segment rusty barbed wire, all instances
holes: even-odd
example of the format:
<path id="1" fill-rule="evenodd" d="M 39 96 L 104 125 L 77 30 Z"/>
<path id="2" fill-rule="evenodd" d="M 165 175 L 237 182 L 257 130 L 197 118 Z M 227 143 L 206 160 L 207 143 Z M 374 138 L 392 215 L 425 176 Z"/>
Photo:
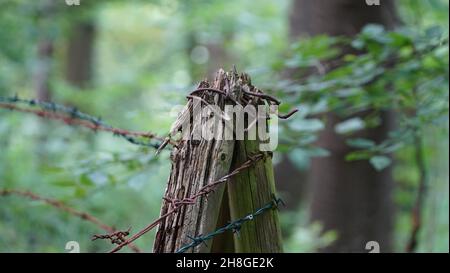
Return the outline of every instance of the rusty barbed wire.
<path id="1" fill-rule="evenodd" d="M 125 241 L 127 236 L 130 234 L 131 228 L 130 226 L 127 230 L 123 231 L 117 231 L 107 234 L 94 234 L 91 239 L 93 241 L 97 240 L 98 239 L 108 239 L 113 244 L 119 244 Z"/>
<path id="2" fill-rule="evenodd" d="M 238 174 L 244 170 L 252 166 L 260 160 L 264 159 L 267 155 L 261 151 L 260 153 L 250 156 L 248 160 L 241 165 L 230 173 L 213 182 L 209 183 L 201 188 L 194 194 L 188 197 L 184 197 L 183 199 L 172 198 L 166 196 L 162 198 L 171 205 L 166 213 L 162 215 L 151 223 L 128 239 L 117 246 L 110 251 L 110 253 L 114 253 L 118 251 L 127 245 L 131 243 L 145 234 L 157 226 L 158 224 L 171 215 L 177 212 L 183 206 L 192 205 L 196 203 L 197 199 L 210 193 L 214 191 L 217 186 L 226 182 L 232 177 Z"/>
<path id="3" fill-rule="evenodd" d="M 267 101 L 267 102 L 271 102 L 276 104 L 278 105 L 282 103 L 276 98 L 270 95 L 262 93 L 263 92 L 259 93 L 247 91 L 242 89 L 243 93 L 249 96 L 252 96 L 261 98 Z M 199 88 L 192 91 L 189 95 L 191 96 L 196 94 L 200 92 L 207 91 L 213 92 L 221 95 L 225 97 L 226 98 L 233 99 L 233 98 L 229 96 L 229 94 L 222 90 L 214 88 Z M 237 103 L 235 100 L 233 101 Z"/>
<path id="4" fill-rule="evenodd" d="M 165 139 L 158 136 L 150 132 L 144 132 L 132 131 L 116 128 L 106 123 L 99 118 L 82 112 L 74 107 L 69 107 L 51 102 L 41 101 L 33 99 L 22 99 L 16 96 L 12 97 L 0 97 L 0 108 L 21 112 L 34 114 L 40 117 L 62 121 L 70 125 L 76 125 L 84 127 L 94 131 L 103 131 L 112 133 L 115 135 L 123 138 L 134 145 L 150 147 L 157 149 Z M 18 106 L 18 104 L 26 105 L 28 108 Z M 173 141 L 169 141 L 170 144 L 175 145 L 177 144 Z M 160 143 L 155 143 L 150 140 L 158 140 Z M 33 109 L 29 107 L 38 107 L 41 109 Z M 144 141 L 138 138 L 148 139 L 148 141 Z"/>
<path id="5" fill-rule="evenodd" d="M 69 206 L 58 200 L 45 197 L 39 195 L 30 191 L 26 191 L 14 189 L 0 189 L 0 196 L 6 196 L 15 195 L 28 198 L 37 201 L 41 201 L 51 206 L 75 216 L 92 223 L 97 226 L 109 233 L 113 234 L 119 232 L 115 228 L 104 223 L 97 218 L 88 213 L 77 210 Z M 130 244 L 129 247 L 135 252 L 141 252 L 141 250 L 135 246 Z M 124 235 L 122 233 L 123 240 L 125 240 Z"/>
<path id="6" fill-rule="evenodd" d="M 208 234 L 203 236 L 201 235 L 196 237 L 192 237 L 188 236 L 192 241 L 192 242 L 183 246 L 175 252 L 178 253 L 182 253 L 201 244 L 206 244 L 205 242 L 211 239 L 216 236 L 226 232 L 227 231 L 231 231 L 238 234 L 242 226 L 246 222 L 254 220 L 254 218 L 260 215 L 269 210 L 273 209 L 278 208 L 279 204 L 284 204 L 283 200 L 274 196 L 273 197 L 272 201 L 266 204 L 254 212 L 249 214 L 242 218 L 235 220 L 220 228 Z"/>
<path id="7" fill-rule="evenodd" d="M 262 92 L 260 93 L 247 91 L 242 89 L 243 93 L 247 95 L 261 98 L 269 102 L 273 103 L 277 105 L 281 104 L 281 101 L 280 101 L 276 98 L 270 95 L 262 93 Z"/>
<path id="8" fill-rule="evenodd" d="M 259 90 L 258 91 L 260 92 L 255 92 L 247 91 L 243 89 L 241 89 L 244 94 L 249 97 L 257 97 L 262 99 L 266 101 L 269 105 L 271 104 L 280 105 L 282 102 L 275 97 L 264 93 Z M 198 88 L 190 92 L 190 94 L 186 97 L 190 99 L 194 98 L 194 95 L 199 94 L 197 93 L 208 91 L 216 93 L 221 95 L 228 99 L 232 100 L 235 104 L 239 105 L 241 104 L 237 101 L 226 92 L 222 90 L 214 88 L 204 87 L 206 88 Z M 287 114 L 281 114 L 277 113 L 277 116 L 282 119 L 287 119 L 289 118 L 299 110 L 294 108 L 294 109 L 290 110 Z M 242 98 L 244 102 L 248 102 L 248 98 Z M 203 99 L 200 97 L 196 97 L 201 99 Z M 204 101 L 207 105 L 208 103 Z"/>

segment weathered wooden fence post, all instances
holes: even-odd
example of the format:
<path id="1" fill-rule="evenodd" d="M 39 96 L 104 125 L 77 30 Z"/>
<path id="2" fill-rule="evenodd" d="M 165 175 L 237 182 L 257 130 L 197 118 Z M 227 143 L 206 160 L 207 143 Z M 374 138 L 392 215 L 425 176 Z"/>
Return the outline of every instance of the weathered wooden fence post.
<path id="1" fill-rule="evenodd" d="M 213 83 L 203 82 L 188 98 L 188 103 L 173 126 L 169 137 L 173 137 L 182 129 L 182 137 L 172 151 L 172 167 L 160 215 L 169 215 L 159 224 L 154 246 L 154 252 L 175 252 L 200 236 L 213 232 L 225 222 L 223 218 L 218 221 L 219 215 L 229 215 L 232 221 L 246 216 L 274 200 L 275 188 L 270 152 L 261 153 L 258 140 L 225 140 L 226 128 L 225 120 L 228 118 L 224 110 L 226 103 L 231 102 L 235 105 L 261 104 L 263 100 L 261 96 L 262 92 L 251 86 L 250 79 L 246 74 L 239 75 L 234 71 L 227 73 L 220 69 Z M 233 245 L 228 242 L 214 245 L 213 250 L 218 252 L 225 251 L 229 252 L 230 245 L 234 247 L 234 252 L 282 252 L 281 235 L 277 210 L 271 210 L 242 225 L 233 237 Z M 187 251 L 191 252 L 210 252 L 213 241 L 206 244 L 197 244 Z M 214 139 L 198 138 L 198 131 L 216 128 Z M 197 115 L 195 109 L 203 105 L 216 106 L 218 110 Z M 256 156 L 260 156 L 251 165 L 228 177 L 226 176 Z M 229 205 L 229 213 L 225 213 L 222 204 Z M 224 195 L 225 182 L 226 181 L 226 194 Z M 251 126 L 247 121 L 247 128 Z"/>

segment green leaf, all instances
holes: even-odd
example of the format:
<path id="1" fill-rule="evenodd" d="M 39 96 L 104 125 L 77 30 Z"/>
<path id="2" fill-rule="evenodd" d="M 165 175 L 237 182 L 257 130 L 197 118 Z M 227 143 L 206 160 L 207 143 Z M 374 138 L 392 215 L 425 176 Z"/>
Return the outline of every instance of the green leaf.
<path id="1" fill-rule="evenodd" d="M 78 198 L 82 198 L 86 196 L 87 195 L 87 191 L 83 188 L 82 187 L 78 187 L 75 189 L 74 196 Z"/>
<path id="2" fill-rule="evenodd" d="M 311 147 L 307 149 L 306 150 L 306 151 L 310 157 L 325 157 L 330 155 L 330 152 L 327 150 L 323 148 L 317 147 Z"/>
<path id="3" fill-rule="evenodd" d="M 51 182 L 51 184 L 59 187 L 72 187 L 76 185 L 74 181 L 72 180 L 58 180 Z"/>
<path id="4" fill-rule="evenodd" d="M 374 24 L 369 24 L 365 26 L 362 31 L 362 34 L 366 35 L 367 37 L 376 38 L 384 34 L 384 27 L 380 25 Z"/>
<path id="5" fill-rule="evenodd" d="M 315 134 L 307 134 L 299 136 L 298 141 L 298 143 L 300 146 L 304 146 L 312 144 L 317 140 L 317 135 Z"/>
<path id="6" fill-rule="evenodd" d="M 385 156 L 372 156 L 369 161 L 372 165 L 377 171 L 380 171 L 384 169 L 390 165 L 392 161 L 389 157 Z"/>
<path id="7" fill-rule="evenodd" d="M 309 159 L 309 155 L 302 149 L 297 148 L 288 153 L 288 157 L 298 170 L 304 170 L 308 168 Z"/>
<path id="8" fill-rule="evenodd" d="M 385 153 L 391 153 L 396 151 L 404 147 L 404 143 L 398 142 L 400 143 L 395 143 L 382 149 L 382 152 Z"/>
<path id="9" fill-rule="evenodd" d="M 117 180 L 115 176 L 111 174 L 107 174 L 107 176 L 109 184 L 115 186 L 117 184 Z"/>
<path id="10" fill-rule="evenodd" d="M 348 145 L 355 148 L 366 149 L 372 148 L 375 146 L 375 142 L 369 139 L 360 138 L 356 138 L 354 139 L 349 139 L 346 141 Z"/>
<path id="11" fill-rule="evenodd" d="M 346 155 L 345 160 L 347 161 L 364 160 L 368 159 L 371 157 L 372 153 L 368 151 L 362 150 L 364 151 L 358 151 L 352 152 Z"/>
<path id="12" fill-rule="evenodd" d="M 86 174 L 82 174 L 80 177 L 80 182 L 82 185 L 89 186 L 94 186 L 95 184 L 90 177 Z"/>
<path id="13" fill-rule="evenodd" d="M 354 132 L 365 128 L 365 122 L 360 118 L 352 118 L 335 125 L 335 131 L 340 134 L 346 134 Z"/>
<path id="14" fill-rule="evenodd" d="M 443 28 L 440 26 L 439 26 L 435 25 L 437 26 L 432 26 L 425 30 L 427 38 L 431 39 L 432 38 L 440 38 L 443 34 Z"/>
<path id="15" fill-rule="evenodd" d="M 62 167 L 58 166 L 44 166 L 42 169 L 43 172 L 48 173 L 60 173 L 65 171 L 66 169 Z"/>
<path id="16" fill-rule="evenodd" d="M 289 123 L 290 128 L 295 131 L 304 132 L 315 132 L 324 129 L 324 124 L 321 120 L 317 119 L 300 119 L 296 120 L 293 120 L 293 121 Z"/>

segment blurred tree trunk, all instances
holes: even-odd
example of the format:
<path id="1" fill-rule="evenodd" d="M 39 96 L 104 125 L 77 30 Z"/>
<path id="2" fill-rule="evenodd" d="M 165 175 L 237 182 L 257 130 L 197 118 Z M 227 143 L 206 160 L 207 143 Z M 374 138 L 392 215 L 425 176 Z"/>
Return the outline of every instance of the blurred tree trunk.
<path id="1" fill-rule="evenodd" d="M 339 238 L 331 245 L 320 251 L 327 252 L 365 252 L 365 246 L 367 241 L 378 241 L 382 253 L 391 251 L 391 236 L 393 224 L 393 204 L 391 198 L 393 184 L 390 167 L 378 173 L 367 161 L 346 162 L 345 157 L 351 150 L 345 143 L 345 137 L 338 135 L 334 130 L 334 126 L 342 120 L 332 113 L 325 115 L 327 124 L 325 129 L 319 137 L 318 145 L 329 150 L 332 154 L 328 157 L 313 159 L 309 179 L 311 187 L 311 220 L 321 222 L 326 230 L 336 230 Z M 381 24 L 391 30 L 397 23 L 397 19 L 395 5 L 393 0 L 382 0 L 380 6 L 367 6 L 365 1 L 345 0 L 314 0 L 295 0 L 291 9 L 290 24 L 290 33 L 292 37 L 312 36 L 321 34 L 353 36 L 359 32 L 364 25 L 371 23 Z M 391 113 L 382 113 L 382 124 L 377 128 L 363 131 L 358 137 L 365 137 L 378 142 L 386 138 L 388 132 L 391 128 L 393 119 Z M 361 113 L 357 116 L 364 117 L 367 113 Z"/>
<path id="2" fill-rule="evenodd" d="M 221 42 L 210 42 L 204 43 L 197 41 L 195 32 L 191 31 L 187 35 L 187 53 L 189 61 L 189 69 L 192 79 L 213 78 L 217 70 L 222 67 L 228 70 L 231 62 L 231 58 L 229 53 Z M 197 63 L 198 53 L 202 53 L 207 56 L 204 63 Z M 227 37 L 223 39 L 231 39 L 232 33 L 223 33 L 221 34 Z"/>
<path id="3" fill-rule="evenodd" d="M 283 155 L 282 159 L 275 167 L 274 173 L 278 192 L 280 192 L 286 204 L 286 210 L 294 210 L 298 208 L 307 198 L 308 192 L 308 184 L 306 180 L 306 170 L 301 170 L 285 155 Z"/>
<path id="4" fill-rule="evenodd" d="M 37 100 L 48 101 L 51 99 L 50 83 L 51 75 L 52 63 L 54 48 L 53 40 L 49 38 L 44 38 L 38 43 L 37 56 L 37 60 L 34 75 L 34 83 L 35 89 Z"/>
<path id="5" fill-rule="evenodd" d="M 79 88 L 85 88 L 90 84 L 92 77 L 92 69 L 94 45 L 96 32 L 94 23 L 90 21 L 76 23 L 73 28 L 69 38 L 67 50 L 66 65 L 66 79 L 70 84 Z"/>
<path id="6" fill-rule="evenodd" d="M 33 83 L 37 99 L 45 101 L 49 101 L 51 97 L 50 83 L 52 71 L 54 50 L 54 35 L 51 30 L 54 23 L 56 10 L 56 2 L 49 0 L 38 2 L 36 9 L 36 22 L 38 25 L 39 37 L 37 45 L 37 49 L 36 64 L 33 73 Z"/>

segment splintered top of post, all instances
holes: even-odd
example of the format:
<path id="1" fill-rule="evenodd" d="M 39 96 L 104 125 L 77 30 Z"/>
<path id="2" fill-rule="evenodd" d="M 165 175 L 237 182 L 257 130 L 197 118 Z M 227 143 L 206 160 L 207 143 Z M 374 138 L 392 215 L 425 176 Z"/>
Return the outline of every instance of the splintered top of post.
<path id="1" fill-rule="evenodd" d="M 178 116 L 173 124 L 169 133 L 168 140 L 180 132 L 184 140 L 189 140 L 196 139 L 199 131 L 205 132 L 209 130 L 203 126 L 209 123 L 211 131 L 207 138 L 224 134 L 222 131 L 212 131 L 212 129 L 217 129 L 218 120 L 211 119 L 212 117 L 221 119 L 230 130 L 224 131 L 227 135 L 233 133 L 232 123 L 227 122 L 233 119 L 236 108 L 243 119 L 237 118 L 238 125 L 246 123 L 245 128 L 239 131 L 239 136 L 245 135 L 250 131 L 252 137 L 255 133 L 255 124 L 263 122 L 264 124 L 270 118 L 270 114 L 274 114 L 281 118 L 288 118 L 298 110 L 292 111 L 286 115 L 279 115 L 277 106 L 281 103 L 278 99 L 265 93 L 256 87 L 252 85 L 250 76 L 245 73 L 238 73 L 235 68 L 226 73 L 222 68 L 218 70 L 213 81 L 204 80 L 199 83 L 198 87 L 187 96 L 188 102 Z M 199 109 L 205 106 L 208 113 L 204 113 Z M 247 120 L 245 121 L 245 113 L 247 113 Z M 204 115 L 212 115 L 209 118 Z M 261 127 L 263 132 L 265 127 Z M 164 144 L 160 146 L 164 149 Z M 191 138 L 194 133 L 195 137 Z M 233 106 L 232 110 L 229 106 Z"/>
<path id="2" fill-rule="evenodd" d="M 197 89 L 191 92 L 189 97 L 195 96 L 199 96 L 208 101 L 207 96 L 203 96 L 205 93 L 210 95 L 215 94 L 219 94 L 223 96 L 225 100 L 231 101 L 234 104 L 246 105 L 251 104 L 257 105 L 263 103 L 264 101 L 270 104 L 280 104 L 280 101 L 274 97 L 266 94 L 261 90 L 252 85 L 250 76 L 245 73 L 238 73 L 235 67 L 227 73 L 223 69 L 219 69 L 216 73 L 214 81 L 210 82 L 206 80 L 200 82 Z"/>

